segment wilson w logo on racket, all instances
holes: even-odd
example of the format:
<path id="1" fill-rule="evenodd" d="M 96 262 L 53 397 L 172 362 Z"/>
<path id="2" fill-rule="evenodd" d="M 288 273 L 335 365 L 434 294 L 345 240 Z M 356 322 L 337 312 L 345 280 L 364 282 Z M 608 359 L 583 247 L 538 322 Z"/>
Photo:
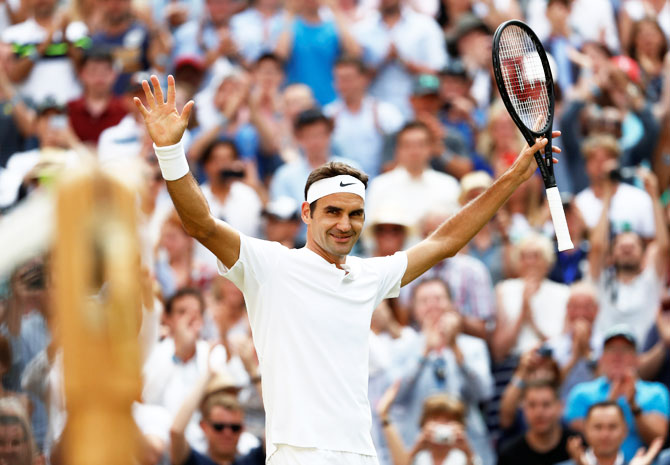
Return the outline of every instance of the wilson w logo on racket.
<path id="1" fill-rule="evenodd" d="M 552 130 L 554 111 L 553 79 L 545 51 L 535 33 L 524 22 L 513 20 L 500 24 L 494 35 L 492 53 L 494 72 L 498 89 L 508 112 L 530 146 L 534 144 L 537 138 L 547 137 L 549 143 L 545 146 L 544 153 L 536 152 L 535 157 L 543 179 L 556 235 L 559 251 L 573 248 L 553 170 L 552 139 Z"/>

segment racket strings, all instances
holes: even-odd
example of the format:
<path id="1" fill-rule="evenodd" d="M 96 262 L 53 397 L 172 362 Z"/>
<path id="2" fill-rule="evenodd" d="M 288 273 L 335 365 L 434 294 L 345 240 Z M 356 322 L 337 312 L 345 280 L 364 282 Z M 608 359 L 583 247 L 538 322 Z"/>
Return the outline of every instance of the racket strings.
<path id="1" fill-rule="evenodd" d="M 547 126 L 550 110 L 550 103 L 545 73 L 543 65 L 535 43 L 522 28 L 513 25 L 504 29 L 500 38 L 498 54 L 505 88 L 515 110 L 522 121 L 527 128 L 537 132 L 543 132 Z"/>

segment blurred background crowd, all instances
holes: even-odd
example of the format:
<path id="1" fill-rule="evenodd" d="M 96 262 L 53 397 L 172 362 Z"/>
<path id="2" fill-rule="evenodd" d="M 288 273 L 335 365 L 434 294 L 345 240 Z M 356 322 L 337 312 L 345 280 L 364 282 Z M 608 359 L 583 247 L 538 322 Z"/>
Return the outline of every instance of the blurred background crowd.
<path id="1" fill-rule="evenodd" d="M 375 309 L 370 329 L 369 384 L 373 436 L 381 465 L 614 464 L 649 465 L 646 457 L 633 458 L 640 447 L 667 448 L 670 443 L 670 259 L 670 0 L 107 0 L 0 0 L 0 219 L 50 188 L 59 174 L 91 156 L 107 165 L 126 158 L 137 160 L 143 187 L 137 202 L 145 272 L 142 338 L 144 394 L 132 409 L 143 443 L 138 464 L 264 464 L 264 416 L 259 372 L 242 294 L 217 273 L 216 258 L 186 234 L 169 198 L 147 134 L 132 98 L 146 99 L 140 83 L 151 74 L 176 76 L 178 108 L 192 98 L 196 105 L 184 139 L 188 160 L 214 215 L 245 234 L 296 247 L 304 245 L 306 231 L 299 214 L 308 172 L 330 160 L 346 161 L 371 176 L 366 203 L 366 224 L 355 255 L 384 256 L 413 245 L 489 186 L 513 161 L 525 143 L 498 97 L 491 67 L 492 33 L 504 19 L 526 20 L 550 53 L 557 101 L 554 125 L 563 134 L 553 142 L 564 149 L 555 171 L 575 249 L 558 253 L 540 175 L 523 184 L 463 251 L 430 270 L 427 275 Z M 59 350 L 52 341 L 49 256 L 38 255 L 2 278 L 0 309 L 0 464 L 60 463 L 59 440 L 65 424 Z M 655 463 L 670 463 L 662 452 Z"/>

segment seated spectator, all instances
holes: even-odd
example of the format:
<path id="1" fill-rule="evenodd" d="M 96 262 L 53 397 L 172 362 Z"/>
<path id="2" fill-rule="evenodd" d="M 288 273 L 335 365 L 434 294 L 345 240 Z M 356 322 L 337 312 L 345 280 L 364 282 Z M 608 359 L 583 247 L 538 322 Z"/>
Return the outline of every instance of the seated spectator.
<path id="1" fill-rule="evenodd" d="M 626 436 L 627 430 L 625 414 L 620 405 L 612 400 L 595 403 L 588 409 L 584 426 L 584 436 L 589 449 L 584 450 L 581 437 L 570 438 L 568 446 L 572 460 L 565 463 L 565 465 L 582 465 L 626 463 L 628 465 L 651 465 L 662 446 L 662 438 L 656 438 L 647 450 L 640 448 L 632 459 L 626 462 L 623 446 Z"/>
<path id="2" fill-rule="evenodd" d="M 281 197 L 268 203 L 262 213 L 264 220 L 264 237 L 268 240 L 278 242 L 289 248 L 301 248 L 304 244 L 298 238 L 299 233 L 302 225 L 299 206 L 294 199 L 287 197 Z"/>
<path id="3" fill-rule="evenodd" d="M 614 222 L 612 216 L 620 205 L 616 201 L 615 186 L 609 183 L 605 184 L 603 192 L 603 204 L 599 220 L 590 236 L 591 249 L 589 255 L 589 278 L 597 285 L 600 304 L 600 311 L 595 323 L 595 332 L 601 334 L 611 326 L 622 322 L 628 325 L 638 341 L 643 341 L 654 321 L 670 254 L 670 239 L 659 197 L 657 177 L 647 169 L 640 172 L 643 177 L 646 189 L 650 198 L 652 211 L 651 226 L 655 225 L 655 241 L 646 247 L 642 234 L 632 230 L 611 229 L 610 225 Z M 636 204 L 630 204 L 630 209 L 638 210 L 647 204 L 640 202 Z M 611 234 L 616 234 L 610 241 Z M 618 193 L 623 185 L 619 185 Z"/>
<path id="4" fill-rule="evenodd" d="M 384 428 L 384 435 L 391 453 L 393 464 L 422 465 L 481 465 L 482 461 L 479 455 L 482 451 L 472 444 L 466 433 L 465 420 L 466 408 L 459 400 L 446 394 L 434 394 L 426 397 L 423 402 L 419 425 L 420 431 L 410 450 L 406 450 L 404 443 L 391 418 L 388 414 L 388 408 L 393 400 L 393 391 L 397 389 L 397 385 L 391 387 L 379 404 L 380 414 Z"/>
<path id="5" fill-rule="evenodd" d="M 477 259 L 460 251 L 454 256 L 442 261 L 426 272 L 423 276 L 438 278 L 448 284 L 453 302 L 463 318 L 463 333 L 486 340 L 494 322 L 495 300 L 490 274 L 485 265 Z M 421 223 L 422 237 L 426 238 L 451 216 L 451 212 L 430 211 Z M 399 300 L 403 309 L 409 306 L 410 297 L 416 284 L 411 283 L 401 289 Z"/>
<path id="6" fill-rule="evenodd" d="M 68 126 L 66 108 L 52 99 L 47 99 L 38 106 L 35 124 L 35 134 L 39 145 L 36 149 L 15 153 L 9 159 L 5 170 L 0 173 L 0 207 L 8 207 L 23 199 L 35 188 L 48 179 L 52 179 L 67 166 L 75 165 L 81 156 L 78 152 L 81 148 L 73 132 Z"/>
<path id="7" fill-rule="evenodd" d="M 497 319 L 491 342 L 492 357 L 500 363 L 510 355 L 517 356 L 549 338 L 560 335 L 564 326 L 566 307 L 569 291 L 567 286 L 549 281 L 546 277 L 555 259 L 553 244 L 544 236 L 534 233 L 528 235 L 514 247 L 518 266 L 519 278 L 505 280 L 496 286 L 497 302 Z"/>
<path id="8" fill-rule="evenodd" d="M 174 465 L 265 465 L 265 452 L 262 444 L 254 447 L 244 457 L 238 454 L 240 438 L 244 433 L 244 411 L 237 398 L 237 388 L 225 373 L 215 373 L 210 366 L 208 372 L 197 380 L 191 393 L 186 397 L 173 421 L 170 431 L 170 462 Z M 185 431 L 199 405 L 201 417 L 199 425 L 205 435 L 207 443 L 206 453 L 199 453 L 188 441 Z"/>
<path id="9" fill-rule="evenodd" d="M 479 407 L 480 403 L 489 399 L 492 393 L 493 381 L 490 372 L 488 351 L 484 341 L 463 333 L 463 319 L 452 301 L 446 284 L 438 279 L 427 279 L 415 287 L 413 304 L 414 316 L 421 329 L 412 340 L 408 340 L 399 354 L 392 372 L 402 381 L 392 415 L 403 423 L 397 423 L 405 444 L 411 444 L 419 432 L 417 428 L 423 401 L 428 395 L 436 393 L 447 393 L 464 403 L 463 417 L 468 439 L 486 465 L 492 465 L 494 458 L 487 431 Z"/>
<path id="10" fill-rule="evenodd" d="M 578 383 L 590 381 L 596 376 L 596 368 L 602 344 L 598 334 L 592 330 L 599 311 L 599 305 L 597 291 L 591 283 L 584 281 L 572 284 L 566 307 L 566 315 L 565 328 L 563 333 L 547 341 L 547 347 L 552 349 L 553 355 L 561 369 L 560 399 L 564 402 L 573 387 Z"/>
<path id="11" fill-rule="evenodd" d="M 115 60 L 120 66 L 120 72 L 114 85 L 114 94 L 120 95 L 126 92 L 132 75 L 137 72 L 147 71 L 160 60 L 159 55 L 165 56 L 166 50 L 158 54 L 159 36 L 155 31 L 151 31 L 148 25 L 138 17 L 131 4 L 131 0 L 104 0 L 97 3 L 102 12 L 102 21 L 100 29 L 92 37 L 93 44 L 99 46 L 105 46 L 111 49 Z"/>
<path id="12" fill-rule="evenodd" d="M 328 8 L 332 14 L 332 19 L 322 19 L 320 12 L 321 2 L 317 0 L 303 0 L 293 4 L 287 4 L 282 31 L 278 39 L 274 52 L 285 64 L 286 77 L 289 84 L 300 83 L 308 85 L 312 90 L 319 105 L 326 105 L 335 99 L 335 91 L 333 83 L 333 66 L 341 53 L 353 56 L 360 56 L 361 52 L 360 47 L 349 31 L 349 26 L 337 2 L 329 2 Z"/>
<path id="13" fill-rule="evenodd" d="M 0 335 L 0 378 L 4 379 L 5 375 L 9 373 L 12 367 L 12 357 L 13 359 L 12 349 L 9 338 Z M 20 392 L 7 389 L 4 385 L 0 384 L 0 399 L 9 398 L 18 400 L 21 404 L 26 412 L 26 413 L 30 413 L 30 403 L 29 399 L 25 393 Z"/>
<path id="14" fill-rule="evenodd" d="M 595 136 L 585 141 L 582 151 L 585 157 L 586 169 L 590 182 L 590 186 L 576 195 L 575 200 L 577 206 L 580 210 L 588 228 L 593 230 L 596 226 L 603 210 L 610 212 L 608 218 L 611 225 L 612 233 L 616 234 L 628 230 L 632 230 L 646 239 L 652 238 L 655 234 L 653 205 L 649 193 L 613 178 L 612 172 L 618 168 L 618 162 L 620 151 L 617 141 L 613 138 L 608 136 Z M 608 201 L 609 210 L 604 205 Z"/>
<path id="15" fill-rule="evenodd" d="M 363 57 L 367 66 L 376 73 L 370 91 L 371 95 L 392 104 L 400 110 L 406 120 L 412 119 L 412 111 L 409 100 L 413 87 L 415 77 L 421 74 L 435 74 L 447 64 L 447 56 L 442 32 L 436 21 L 429 16 L 416 12 L 402 0 L 381 0 L 379 4 L 379 11 L 357 24 L 354 33 L 363 50 Z"/>
<path id="16" fill-rule="evenodd" d="M 369 96 L 367 90 L 369 82 L 368 71 L 362 61 L 355 58 L 343 57 L 336 62 L 334 71 L 335 85 L 339 98 L 324 108 L 324 113 L 334 120 L 333 144 L 335 152 L 345 158 L 351 158 L 371 177 L 377 176 L 380 172 L 384 161 L 391 158 L 390 140 L 403 124 L 404 118 L 397 108 L 391 104 Z"/>
<path id="17" fill-rule="evenodd" d="M 94 48 L 85 52 L 79 71 L 79 78 L 83 88 L 83 95 L 78 99 L 68 102 L 68 114 L 70 125 L 81 142 L 97 146 L 98 140 L 103 130 L 118 124 L 128 111 L 121 98 L 113 95 L 112 89 L 117 75 L 114 69 L 114 62 L 110 51 L 103 48 Z"/>
<path id="18" fill-rule="evenodd" d="M 525 385 L 523 389 L 522 405 L 524 418 L 528 427 L 527 431 L 505 447 L 499 454 L 497 465 L 550 465 L 559 463 L 569 459 L 567 448 L 568 438 L 573 434 L 561 425 L 561 414 L 562 408 L 555 382 L 538 379 Z"/>
<path id="19" fill-rule="evenodd" d="M 620 447 L 625 460 L 631 460 L 639 448 L 645 445 L 649 446 L 656 437 L 666 437 L 668 430 L 668 417 L 670 413 L 670 401 L 668 391 L 662 384 L 639 380 L 636 370 L 638 364 L 635 335 L 624 325 L 613 326 L 605 335 L 602 354 L 599 363 L 599 370 L 603 375 L 595 380 L 576 385 L 571 392 L 566 403 L 565 420 L 572 429 L 581 432 L 586 432 L 586 425 L 589 409 L 593 405 L 606 400 L 615 401 L 622 411 L 626 423 L 622 426 L 624 439 Z"/>
<path id="20" fill-rule="evenodd" d="M 373 179 L 370 183 L 366 200 L 367 211 L 373 211 L 382 203 L 391 203 L 406 211 L 412 227 L 417 231 L 420 221 L 431 211 L 441 209 L 455 211 L 458 205 L 459 186 L 457 181 L 449 175 L 433 170 L 430 166 L 433 142 L 433 134 L 425 124 L 414 121 L 406 124 L 396 135 L 396 144 L 395 159 L 397 166 L 392 170 Z M 420 238 L 417 233 L 408 239 L 410 244 L 417 242 Z"/>
<path id="21" fill-rule="evenodd" d="M 666 295 L 661 301 L 656 318 L 656 324 L 652 326 L 646 339 L 643 348 L 643 352 L 639 357 L 639 373 L 641 378 L 650 381 L 656 381 L 664 384 L 670 391 L 670 296 Z"/>
<path id="22" fill-rule="evenodd" d="M 28 415 L 20 403 L 16 399 L 8 398 L 4 398 L 0 400 L 0 463 L 11 465 L 35 465 L 42 462 L 37 462 L 37 453 Z"/>
<path id="23" fill-rule="evenodd" d="M 53 0 L 30 3 L 29 12 L 30 18 L 23 22 L 9 27 L 3 31 L 0 41 L 11 47 L 13 55 L 7 64 L 7 74 L 10 80 L 18 85 L 19 94 L 27 101 L 38 104 L 50 97 L 61 105 L 79 96 L 81 91 L 75 72 L 76 59 L 88 41 L 86 26 L 80 22 L 69 22 L 67 16 L 57 13 L 58 2 Z"/>

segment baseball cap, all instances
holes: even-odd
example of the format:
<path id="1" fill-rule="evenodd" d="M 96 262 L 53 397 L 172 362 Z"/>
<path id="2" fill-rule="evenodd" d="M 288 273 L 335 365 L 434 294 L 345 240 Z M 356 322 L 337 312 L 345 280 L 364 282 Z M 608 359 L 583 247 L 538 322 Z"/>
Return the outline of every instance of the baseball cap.
<path id="1" fill-rule="evenodd" d="M 414 82 L 412 95 L 419 96 L 435 95 L 439 93 L 439 87 L 440 83 L 439 80 L 436 76 L 429 74 L 422 74 L 417 77 Z"/>
<path id="2" fill-rule="evenodd" d="M 629 78 L 633 83 L 640 84 L 641 80 L 641 71 L 639 66 L 636 61 L 629 57 L 622 55 L 611 57 L 610 61 L 613 64 Z"/>
<path id="3" fill-rule="evenodd" d="M 145 80 L 147 81 L 152 89 L 153 91 L 153 86 L 151 82 L 151 73 L 144 71 L 139 71 L 134 73 L 130 76 L 126 90 L 127 93 L 135 92 L 142 89 L 142 81 Z"/>
<path id="4" fill-rule="evenodd" d="M 635 336 L 628 325 L 623 323 L 621 324 L 617 324 L 611 327 L 604 333 L 603 340 L 603 346 L 607 345 L 607 342 L 615 338 L 620 337 L 626 340 L 634 347 L 638 346 L 637 345 Z"/>
<path id="5" fill-rule="evenodd" d="M 451 76 L 467 78 L 467 72 L 465 67 L 463 63 L 460 59 L 451 59 L 445 67 L 440 70 L 439 75 L 442 76 Z"/>
<path id="6" fill-rule="evenodd" d="M 270 202 L 269 201 L 262 213 L 264 215 L 272 216 L 284 221 L 297 220 L 301 217 L 300 216 L 298 208 L 298 204 L 292 197 L 282 196 Z"/>
<path id="7" fill-rule="evenodd" d="M 206 69 L 204 60 L 200 56 L 193 54 L 183 54 L 175 58 L 174 65 L 175 70 L 181 67 L 186 66 L 190 66 L 200 71 L 204 71 Z"/>

